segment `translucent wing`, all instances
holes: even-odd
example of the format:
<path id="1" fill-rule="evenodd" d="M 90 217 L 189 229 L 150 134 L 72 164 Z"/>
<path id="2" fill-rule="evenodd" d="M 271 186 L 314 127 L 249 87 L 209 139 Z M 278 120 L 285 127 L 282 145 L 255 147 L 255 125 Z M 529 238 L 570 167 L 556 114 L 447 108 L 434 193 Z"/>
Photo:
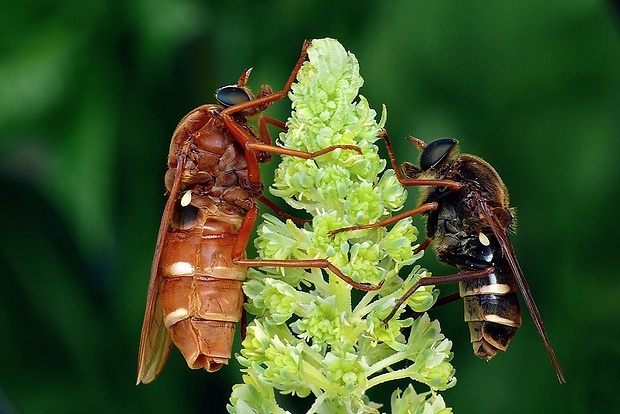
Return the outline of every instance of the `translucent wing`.
<path id="1" fill-rule="evenodd" d="M 495 214 L 482 197 L 476 197 L 478 206 L 485 217 L 500 245 L 504 257 L 506 258 L 513 273 L 522 296 L 530 314 L 531 315 L 542 340 L 546 348 L 559 381 L 563 384 L 566 383 L 561 367 L 548 338 L 538 309 L 531 293 L 530 289 L 521 269 L 514 252 L 508 233 Z"/>
<path id="2" fill-rule="evenodd" d="M 169 356 L 172 345 L 170 334 L 163 321 L 163 312 L 161 306 L 159 290 L 163 281 L 159 269 L 162 250 L 175 206 L 177 202 L 181 176 L 184 169 L 185 156 L 181 154 L 178 160 L 174 182 L 164 210 L 158 234 L 152 266 L 147 298 L 146 309 L 141 333 L 138 358 L 137 385 L 141 382 L 146 384 L 154 380 L 161 372 Z"/>

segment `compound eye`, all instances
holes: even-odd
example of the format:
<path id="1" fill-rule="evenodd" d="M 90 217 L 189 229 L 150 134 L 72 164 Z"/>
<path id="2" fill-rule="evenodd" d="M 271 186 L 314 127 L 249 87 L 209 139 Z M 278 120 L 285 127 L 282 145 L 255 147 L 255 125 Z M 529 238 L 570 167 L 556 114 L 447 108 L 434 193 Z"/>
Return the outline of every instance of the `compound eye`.
<path id="1" fill-rule="evenodd" d="M 427 145 L 421 155 L 420 162 L 420 167 L 424 172 L 436 166 L 447 159 L 452 150 L 457 146 L 458 142 L 457 140 L 450 138 L 443 138 L 434 141 Z"/>
<path id="2" fill-rule="evenodd" d="M 228 107 L 247 102 L 253 99 L 249 92 L 244 88 L 234 85 L 226 86 L 221 88 L 216 91 L 215 96 L 216 100 L 224 107 Z"/>

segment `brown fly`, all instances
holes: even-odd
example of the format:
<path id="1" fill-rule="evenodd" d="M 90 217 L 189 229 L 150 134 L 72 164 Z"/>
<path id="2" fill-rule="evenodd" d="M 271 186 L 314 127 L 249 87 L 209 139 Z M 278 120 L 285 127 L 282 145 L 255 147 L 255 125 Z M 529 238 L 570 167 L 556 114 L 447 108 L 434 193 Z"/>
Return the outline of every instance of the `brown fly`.
<path id="1" fill-rule="evenodd" d="M 237 84 L 217 89 L 216 94 L 217 105 L 207 104 L 194 109 L 182 119 L 173 134 L 168 157 L 168 170 L 165 175 L 165 184 L 168 194 L 158 234 L 149 284 L 146 308 L 139 346 L 137 383 L 149 383 L 157 377 L 165 365 L 173 343 L 181 351 L 191 369 L 203 368 L 212 373 L 229 362 L 236 323 L 241 319 L 244 299 L 242 285 L 248 266 L 320 268 L 328 269 L 355 287 L 366 290 L 379 288 L 355 283 L 326 259 L 308 260 L 283 260 L 247 259 L 245 253 L 259 210 L 255 200 L 261 200 L 278 213 L 283 214 L 276 206 L 264 197 L 258 162 L 265 162 L 275 153 L 310 159 L 339 148 L 361 152 L 358 147 L 347 145 L 332 146 L 314 153 L 293 150 L 273 145 L 267 129 L 268 123 L 285 129 L 284 123 L 264 116 L 258 120 L 258 135 L 247 123 L 247 117 L 260 114 L 270 105 L 286 96 L 305 58 L 309 42 L 305 42 L 300 57 L 282 91 L 273 92 L 269 86 L 262 86 L 255 98 L 245 85 L 251 70 L 244 71 Z"/>

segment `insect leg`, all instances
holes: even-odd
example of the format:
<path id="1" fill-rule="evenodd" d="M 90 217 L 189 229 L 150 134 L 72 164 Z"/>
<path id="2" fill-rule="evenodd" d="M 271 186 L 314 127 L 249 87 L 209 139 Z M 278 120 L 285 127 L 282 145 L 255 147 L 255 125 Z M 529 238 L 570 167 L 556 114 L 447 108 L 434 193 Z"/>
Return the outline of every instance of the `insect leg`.
<path id="1" fill-rule="evenodd" d="M 464 271 L 456 274 L 443 276 L 432 276 L 421 278 L 399 299 L 390 313 L 382 322 L 387 325 L 390 319 L 395 315 L 398 310 L 411 295 L 418 289 L 423 286 L 447 284 L 454 283 L 479 278 L 491 274 L 495 269 L 491 266 L 480 270 Z"/>
<path id="2" fill-rule="evenodd" d="M 259 131 L 259 140 L 266 145 L 272 146 L 271 136 L 267 128 L 268 123 L 286 131 L 287 128 L 285 123 L 277 119 L 266 116 L 261 116 L 258 121 Z M 256 198 L 259 200 L 280 217 L 287 219 L 289 219 L 298 224 L 302 224 L 311 222 L 311 220 L 304 220 L 289 214 L 285 212 L 278 206 L 266 197 L 261 195 Z"/>
<path id="3" fill-rule="evenodd" d="M 259 134 L 258 137 L 259 142 L 253 141 L 245 141 L 245 148 L 248 150 L 260 152 L 261 151 L 286 155 L 294 156 L 306 159 L 314 158 L 337 149 L 344 149 L 356 151 L 361 154 L 361 150 L 358 146 L 352 145 L 334 145 L 315 152 L 310 152 L 290 149 L 278 146 L 273 144 L 267 125 L 270 124 L 275 126 L 285 131 L 288 129 L 286 123 L 275 118 L 267 116 L 261 116 L 258 121 Z"/>
<path id="4" fill-rule="evenodd" d="M 311 43 L 310 41 L 305 41 L 302 47 L 301 54 L 287 81 L 282 90 L 263 96 L 258 97 L 255 99 L 235 105 L 227 108 L 221 112 L 221 115 L 228 117 L 233 114 L 250 108 L 254 108 L 262 105 L 269 104 L 282 99 L 287 95 L 296 77 L 298 72 L 306 58 L 307 54 L 307 49 Z"/>
<path id="5" fill-rule="evenodd" d="M 237 123 L 230 115 L 225 115 L 223 110 L 221 117 L 222 120 L 232 135 L 245 149 L 246 157 L 248 166 L 248 180 L 252 183 L 256 184 L 260 183 L 260 173 L 257 153 L 262 152 L 275 153 L 297 157 L 305 159 L 311 159 L 327 153 L 337 149 L 346 149 L 355 151 L 361 154 L 361 148 L 354 145 L 334 145 L 315 152 L 310 152 L 285 148 L 279 146 L 257 142 L 255 136 L 242 126 Z"/>
<path id="6" fill-rule="evenodd" d="M 312 223 L 312 220 L 301 219 L 297 217 L 287 213 L 278 206 L 264 195 L 260 195 L 260 196 L 255 197 L 273 211 L 277 216 L 287 219 L 289 219 L 298 224 Z"/>
<path id="7" fill-rule="evenodd" d="M 414 254 L 416 254 L 420 252 L 421 251 L 426 250 L 431 243 L 432 241 L 432 239 L 428 238 L 426 238 L 422 244 L 417 248 L 414 250 Z"/>
<path id="8" fill-rule="evenodd" d="M 251 151 L 262 151 L 298 157 L 305 159 L 312 159 L 338 149 L 342 149 L 355 151 L 361 154 L 361 148 L 355 145 L 349 145 L 343 144 L 330 146 L 314 152 L 301 151 L 278 146 L 254 142 L 247 142 L 244 147 Z"/>
<path id="9" fill-rule="evenodd" d="M 438 298 L 436 302 L 433 306 L 432 308 L 434 308 L 445 305 L 445 304 L 450 303 L 461 298 L 459 291 L 454 293 Z"/>
<path id="10" fill-rule="evenodd" d="M 383 129 L 380 133 L 379 137 L 385 141 L 389 159 L 399 181 L 404 187 L 419 186 L 438 186 L 449 187 L 455 190 L 462 188 L 462 184 L 451 180 L 439 179 L 432 180 L 428 179 L 420 179 L 404 177 L 401 169 L 396 160 L 395 153 L 390 140 L 385 129 Z M 418 138 L 413 139 L 418 141 L 422 144 L 415 144 L 419 147 L 425 144 Z"/>
<path id="11" fill-rule="evenodd" d="M 383 285 L 383 281 L 376 285 L 363 284 L 355 281 L 342 273 L 343 272 L 326 259 L 306 259 L 296 260 L 292 259 L 288 260 L 258 259 L 239 259 L 234 261 L 237 264 L 244 265 L 250 267 L 277 267 L 300 268 L 317 268 L 329 270 L 342 280 L 358 290 L 365 291 L 372 291 L 379 290 Z"/>
<path id="12" fill-rule="evenodd" d="M 232 249 L 232 259 L 235 264 L 251 267 L 279 267 L 302 268 L 315 268 L 328 269 L 338 277 L 358 290 L 367 291 L 377 290 L 381 288 L 382 284 L 374 285 L 369 285 L 356 282 L 349 277 L 343 274 L 341 270 L 325 259 L 289 260 L 261 259 L 248 259 L 244 258 L 246 247 L 250 239 L 252 230 L 258 215 L 259 210 L 256 205 L 248 211 L 239 230 L 237 239 Z"/>
<path id="13" fill-rule="evenodd" d="M 270 124 L 275 126 L 285 131 L 287 130 L 286 123 L 275 118 L 267 116 L 261 116 L 258 120 L 258 125 L 259 133 L 258 137 L 260 141 L 265 144 L 272 145 L 272 141 L 271 136 L 268 129 L 267 130 L 267 125 Z"/>
<path id="14" fill-rule="evenodd" d="M 384 227 L 395 223 L 403 219 L 411 216 L 429 211 L 435 210 L 439 207 L 437 202 L 432 202 L 423 204 L 416 208 L 381 221 L 376 223 L 347 227 L 329 231 L 330 236 L 333 237 L 339 233 L 357 230 Z M 430 242 L 429 240 L 423 249 L 421 245 L 419 249 L 422 250 L 426 248 Z"/>
<path id="15" fill-rule="evenodd" d="M 434 309 L 457 300 L 461 299 L 460 292 L 456 292 L 442 297 L 439 297 L 431 309 Z M 415 319 L 416 319 L 426 312 L 414 312 L 412 316 L 414 320 Z"/>
<path id="16" fill-rule="evenodd" d="M 245 308 L 246 307 L 243 307 L 242 312 L 240 331 L 241 339 L 244 340 L 246 336 L 247 332 L 247 324 L 248 326 L 247 317 L 247 312 Z M 244 297 L 244 301 L 245 303 L 245 299 Z"/>
<path id="17" fill-rule="evenodd" d="M 223 110 L 220 114 L 222 120 L 230 132 L 235 138 L 246 150 L 246 156 L 248 163 L 248 180 L 252 183 L 256 184 L 260 183 L 260 172 L 258 166 L 258 159 L 255 153 L 261 151 L 271 153 L 275 153 L 300 157 L 306 159 L 314 158 L 339 148 L 353 150 L 361 154 L 361 148 L 351 145 L 338 145 L 329 147 L 313 153 L 289 149 L 277 146 L 271 144 L 271 139 L 267 137 L 269 132 L 260 132 L 259 137 L 260 142 L 256 142 L 256 137 L 245 128 L 237 123 L 232 117 L 233 114 L 249 109 L 264 106 L 284 98 L 288 93 L 307 55 L 307 49 L 312 42 L 306 40 L 303 45 L 301 54 L 295 66 L 282 90 L 277 92 L 258 97 L 249 101 L 234 105 Z M 272 118 L 268 118 L 263 121 L 262 129 L 266 131 L 266 123 L 271 123 L 285 129 L 286 127 L 282 122 Z"/>

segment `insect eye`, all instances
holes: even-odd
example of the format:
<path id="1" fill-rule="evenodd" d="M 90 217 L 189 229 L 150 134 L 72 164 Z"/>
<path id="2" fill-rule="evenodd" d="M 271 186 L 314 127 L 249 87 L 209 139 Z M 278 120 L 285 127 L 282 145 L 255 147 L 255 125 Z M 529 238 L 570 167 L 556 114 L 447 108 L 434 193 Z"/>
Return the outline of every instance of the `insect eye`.
<path id="1" fill-rule="evenodd" d="M 249 92 L 245 89 L 241 87 L 234 85 L 225 86 L 217 90 L 215 94 L 216 99 L 222 106 L 227 107 L 233 106 L 239 104 L 250 101 L 252 97 Z"/>
<path id="2" fill-rule="evenodd" d="M 427 145 L 421 155 L 420 162 L 420 167 L 424 172 L 436 166 L 445 160 L 458 143 L 455 139 L 449 138 L 443 138 L 434 141 Z"/>

